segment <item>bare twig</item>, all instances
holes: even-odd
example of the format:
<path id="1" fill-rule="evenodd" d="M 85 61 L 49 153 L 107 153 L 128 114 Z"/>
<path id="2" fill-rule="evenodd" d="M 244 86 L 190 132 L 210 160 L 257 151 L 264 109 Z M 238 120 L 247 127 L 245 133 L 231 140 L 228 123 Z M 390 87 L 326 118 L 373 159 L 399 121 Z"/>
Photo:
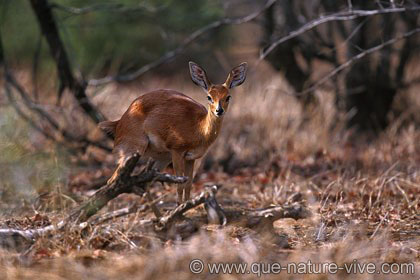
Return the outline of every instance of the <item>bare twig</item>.
<path id="1" fill-rule="evenodd" d="M 379 230 L 382 225 L 388 216 L 389 212 L 386 212 L 385 216 L 381 218 L 381 219 L 374 231 L 370 237 L 370 239 L 373 239 L 376 234 Z"/>
<path id="2" fill-rule="evenodd" d="M 24 113 L 17 104 L 16 100 L 14 98 L 9 85 L 6 81 L 4 84 L 4 89 L 9 102 L 13 107 L 18 115 L 24 120 L 33 128 L 37 131 L 41 133 L 45 138 L 52 140 L 57 141 L 56 138 L 48 133 L 34 122 L 33 119 Z"/>
<path id="3" fill-rule="evenodd" d="M 327 51 L 324 51 L 324 53 L 328 53 L 336 51 L 341 47 L 345 46 L 360 30 L 368 21 L 369 18 L 366 18 L 354 28 L 352 32 L 345 38 L 343 42 L 340 42 L 340 44 L 338 46 L 331 48 Z"/>
<path id="4" fill-rule="evenodd" d="M 161 230 L 166 229 L 170 225 L 177 219 L 181 217 L 187 211 L 211 200 L 211 204 L 218 206 L 211 207 L 212 211 L 216 211 L 210 214 L 212 218 L 216 215 L 221 217 L 222 224 L 226 224 L 226 217 L 223 211 L 214 198 L 218 190 L 216 186 L 213 187 L 205 189 L 201 194 L 196 197 L 181 204 L 176 208 L 170 212 L 165 216 L 159 219 L 156 225 L 156 229 Z"/>
<path id="5" fill-rule="evenodd" d="M 67 130 L 61 127 L 53 117 L 44 110 L 43 111 L 42 107 L 32 101 L 29 97 L 29 95 L 21 85 L 17 81 L 14 77 L 9 70 L 6 65 L 4 65 L 5 79 L 5 85 L 10 85 L 18 92 L 24 103 L 26 107 L 30 110 L 34 112 L 43 119 L 47 121 L 54 130 L 60 133 L 61 136 L 73 146 L 75 143 L 79 143 L 85 146 L 91 145 L 107 151 L 113 150 L 108 146 L 99 142 L 92 141 L 84 137 L 78 137 L 73 135 Z M 56 138 L 50 135 L 37 125 L 34 124 L 33 120 L 28 117 L 25 117 L 23 112 L 20 109 L 18 113 L 26 120 L 30 122 L 31 126 L 42 133 L 45 136 L 50 139 L 54 139 L 56 142 L 60 142 Z M 10 95 L 10 90 L 8 87 L 5 92 L 8 94 L 9 100 L 12 103 L 16 102 Z M 16 106 L 14 106 L 16 110 L 18 110 Z"/>
<path id="6" fill-rule="evenodd" d="M 133 204 L 131 206 L 116 210 L 112 212 L 106 213 L 103 215 L 96 218 L 89 223 L 92 225 L 96 225 L 107 222 L 107 221 L 111 220 L 137 212 L 142 212 L 146 211 L 149 207 L 148 205 L 141 205 Z"/>
<path id="7" fill-rule="evenodd" d="M 392 8 L 377 10 L 353 10 L 341 12 L 334 13 L 330 15 L 322 16 L 307 23 L 298 29 L 291 32 L 287 35 L 277 40 L 261 51 L 260 55 L 259 60 L 262 60 L 278 46 L 283 43 L 300 35 L 322 24 L 333 21 L 345 21 L 352 20 L 357 18 L 382 14 L 396 13 L 400 13 L 410 11 L 420 11 L 420 6 L 415 6 L 413 7 L 396 8 Z"/>
<path id="8" fill-rule="evenodd" d="M 119 3 L 98 3 L 83 7 L 76 7 L 66 6 L 58 3 L 52 2 L 49 7 L 75 15 L 81 15 L 93 12 L 101 11 L 114 12 L 140 12 L 144 11 L 150 13 L 154 13 L 167 7 L 169 5 L 164 5 L 157 7 L 148 6 L 144 4 L 140 4 L 133 6 L 129 6 Z"/>
<path id="9" fill-rule="evenodd" d="M 417 28 L 408 32 L 407 32 L 402 35 L 389 40 L 381 44 L 363 51 L 358 54 L 339 66 L 333 70 L 328 74 L 319 80 L 311 86 L 302 92 L 298 93 L 298 95 L 304 95 L 314 90 L 331 78 L 346 68 L 352 65 L 356 61 L 361 59 L 367 55 L 371 54 L 383 48 L 393 44 L 400 40 L 404 39 L 413 35 L 420 32 L 420 28 Z"/>
<path id="10" fill-rule="evenodd" d="M 204 34 L 225 25 L 237 25 L 252 21 L 256 18 L 263 12 L 278 0 L 268 0 L 264 6 L 259 10 L 248 15 L 243 17 L 233 19 L 229 18 L 222 19 L 209 24 L 195 31 L 186 38 L 184 40 L 177 48 L 166 53 L 158 59 L 150 63 L 143 66 L 137 70 L 129 74 L 123 75 L 108 76 L 103 78 L 97 79 L 92 79 L 88 81 L 88 85 L 97 86 L 109 83 L 114 81 L 121 82 L 131 81 L 139 77 L 145 73 L 159 66 L 183 52 L 185 48 L 193 42 Z"/>

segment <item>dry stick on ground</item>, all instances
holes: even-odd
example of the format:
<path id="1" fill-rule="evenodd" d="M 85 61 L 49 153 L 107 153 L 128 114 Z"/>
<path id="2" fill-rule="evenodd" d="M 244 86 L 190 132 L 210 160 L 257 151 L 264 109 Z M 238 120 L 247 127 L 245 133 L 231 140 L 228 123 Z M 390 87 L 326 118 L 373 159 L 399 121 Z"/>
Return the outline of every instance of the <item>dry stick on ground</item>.
<path id="1" fill-rule="evenodd" d="M 116 219 L 133 213 L 140 212 L 145 212 L 148 208 L 149 210 L 150 206 L 146 204 L 144 205 L 138 205 L 136 202 L 132 205 L 127 207 L 103 214 L 102 216 L 99 216 L 94 219 L 90 221 L 90 224 L 94 226 L 100 224 L 104 223 L 108 221 Z"/>
<path id="2" fill-rule="evenodd" d="M 205 203 L 208 216 L 210 222 L 217 223 L 224 225 L 226 224 L 227 220 L 224 212 L 220 206 L 216 201 L 215 196 L 218 190 L 216 186 L 210 187 L 212 188 L 207 188 L 198 196 L 186 202 L 181 204 L 176 208 L 170 212 L 166 216 L 159 218 L 155 229 L 161 230 L 166 229 L 171 224 L 178 218 L 182 216 L 187 211 L 200 205 Z"/>

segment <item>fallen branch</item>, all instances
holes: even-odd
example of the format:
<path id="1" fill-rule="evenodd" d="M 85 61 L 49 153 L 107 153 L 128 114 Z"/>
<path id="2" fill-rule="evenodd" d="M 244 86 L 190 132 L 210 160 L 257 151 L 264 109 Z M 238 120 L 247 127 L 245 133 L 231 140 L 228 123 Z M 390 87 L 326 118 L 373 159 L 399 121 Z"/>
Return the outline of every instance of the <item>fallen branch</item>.
<path id="1" fill-rule="evenodd" d="M 128 158 L 122 167 L 118 169 L 117 178 L 109 185 L 107 185 L 98 190 L 89 200 L 79 207 L 72 211 L 67 220 L 67 222 L 78 223 L 84 222 L 90 217 L 97 213 L 101 209 L 111 200 L 123 193 L 134 193 L 141 196 L 145 191 L 148 182 L 156 181 L 163 182 L 180 184 L 186 182 L 187 178 L 174 176 L 173 175 L 160 173 L 153 169 L 151 167 L 153 163 L 149 162 L 147 167 L 138 175 L 130 176 L 140 157 L 139 154 L 135 154 Z"/>
<path id="2" fill-rule="evenodd" d="M 239 223 L 246 227 L 252 228 L 261 226 L 262 225 L 269 224 L 272 228 L 272 223 L 276 220 L 284 218 L 301 219 L 309 217 L 312 213 L 304 207 L 301 203 L 297 202 L 289 205 L 277 206 L 262 209 L 250 210 L 245 210 L 240 213 L 235 213 L 235 211 L 230 212 L 226 211 L 228 218 L 232 219 L 236 218 Z M 234 217 L 229 217 L 232 215 Z M 243 218 L 246 217 L 246 219 Z"/>
<path id="3" fill-rule="evenodd" d="M 55 225 L 51 225 L 43 228 L 27 230 L 5 229 L 0 229 L 0 247 L 13 248 L 21 248 L 31 244 L 40 236 L 45 235 L 57 230 L 61 230 L 67 227 L 76 225 L 83 229 L 86 225 L 83 223 L 100 210 L 111 200 L 123 193 L 133 193 L 140 194 L 144 193 L 149 182 L 154 181 L 173 183 L 186 183 L 187 177 L 181 177 L 160 173 L 150 167 L 154 164 L 150 161 L 148 165 L 139 175 L 131 175 L 132 172 L 140 157 L 139 154 L 134 154 L 126 160 L 122 167 L 118 171 L 118 176 L 112 183 L 101 188 L 87 201 L 80 206 L 71 211 L 67 218 Z"/>

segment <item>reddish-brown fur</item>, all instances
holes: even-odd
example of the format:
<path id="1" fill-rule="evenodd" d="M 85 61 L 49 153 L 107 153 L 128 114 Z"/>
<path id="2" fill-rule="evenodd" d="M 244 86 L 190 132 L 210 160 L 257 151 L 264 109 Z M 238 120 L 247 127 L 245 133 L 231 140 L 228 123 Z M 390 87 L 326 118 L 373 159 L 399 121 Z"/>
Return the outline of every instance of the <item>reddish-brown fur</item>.
<path id="1" fill-rule="evenodd" d="M 205 107 L 184 94 L 171 90 L 157 90 L 138 97 L 130 106 L 116 126 L 115 146 L 117 147 L 124 142 L 131 140 L 133 145 L 137 145 L 138 138 L 142 136 L 141 134 L 152 135 L 158 136 L 162 145 L 152 145 L 151 147 L 154 151 L 161 152 L 168 152 L 172 150 L 184 151 L 205 144 L 205 137 L 199 133 L 201 130 L 201 126 L 205 124 L 205 119 L 207 116 L 207 111 Z"/>

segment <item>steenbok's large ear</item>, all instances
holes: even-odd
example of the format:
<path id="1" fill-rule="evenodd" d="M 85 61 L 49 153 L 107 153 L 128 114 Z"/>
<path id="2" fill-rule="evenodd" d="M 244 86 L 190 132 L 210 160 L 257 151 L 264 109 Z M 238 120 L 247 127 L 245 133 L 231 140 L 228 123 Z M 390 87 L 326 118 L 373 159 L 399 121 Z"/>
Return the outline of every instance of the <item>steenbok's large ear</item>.
<path id="1" fill-rule="evenodd" d="M 247 69 L 247 63 L 245 62 L 243 63 L 242 63 L 238 66 L 232 69 L 227 78 L 225 85 L 228 88 L 232 88 L 240 85 L 245 81 Z"/>
<path id="2" fill-rule="evenodd" d="M 206 73 L 199 65 L 195 63 L 190 61 L 189 63 L 189 67 L 192 80 L 195 84 L 207 90 L 209 89 L 211 84 L 208 78 L 207 77 Z"/>

